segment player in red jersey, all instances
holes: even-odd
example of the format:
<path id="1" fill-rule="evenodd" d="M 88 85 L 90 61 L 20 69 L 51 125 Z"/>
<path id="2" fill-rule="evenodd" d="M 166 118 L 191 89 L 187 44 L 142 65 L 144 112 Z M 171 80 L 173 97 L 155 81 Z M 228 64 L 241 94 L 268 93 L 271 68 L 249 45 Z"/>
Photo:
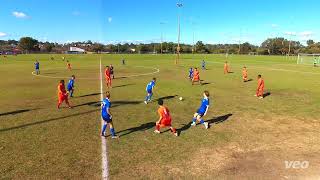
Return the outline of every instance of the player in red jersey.
<path id="1" fill-rule="evenodd" d="M 112 87 L 112 82 L 110 68 L 109 66 L 106 66 L 105 72 L 105 76 L 106 82 L 108 88 L 111 87 Z"/>
<path id="2" fill-rule="evenodd" d="M 200 73 L 196 67 L 193 72 L 192 85 L 194 85 L 194 82 L 199 82 L 199 83 L 201 86 Z"/>
<path id="3" fill-rule="evenodd" d="M 164 103 L 162 99 L 159 99 L 158 101 L 158 105 L 160 106 L 158 110 L 159 118 L 159 119 L 156 123 L 156 128 L 154 132 L 156 133 L 160 133 L 160 128 L 167 127 L 169 127 L 172 133 L 176 136 L 178 136 L 178 134 L 175 128 L 173 128 L 171 124 L 172 122 L 171 115 L 170 117 L 169 109 L 162 104 Z"/>
<path id="4" fill-rule="evenodd" d="M 68 94 L 65 88 L 65 84 L 64 80 L 60 80 L 60 82 L 58 86 L 58 103 L 57 108 L 59 109 L 61 104 L 65 101 L 69 108 L 72 108 L 69 103 L 68 98 Z"/>
<path id="5" fill-rule="evenodd" d="M 72 70 L 71 65 L 71 64 L 68 60 L 67 63 L 67 69 L 71 71 Z"/>

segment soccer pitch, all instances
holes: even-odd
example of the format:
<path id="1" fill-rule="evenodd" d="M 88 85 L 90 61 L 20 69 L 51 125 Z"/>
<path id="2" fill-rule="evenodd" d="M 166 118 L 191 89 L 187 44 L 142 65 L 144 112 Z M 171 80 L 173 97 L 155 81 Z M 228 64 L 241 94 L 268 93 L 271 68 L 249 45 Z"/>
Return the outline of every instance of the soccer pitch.
<path id="1" fill-rule="evenodd" d="M 115 78 L 111 92 L 112 113 L 115 129 L 120 138 L 116 139 L 107 138 L 107 145 L 109 172 L 110 179 L 229 179 L 256 177 L 262 179 L 307 178 L 320 178 L 320 159 L 319 155 L 320 145 L 319 129 L 320 85 L 319 81 L 320 69 L 304 65 L 296 65 L 296 59 L 287 59 L 281 56 L 229 56 L 228 60 L 232 73 L 223 74 L 224 55 L 182 55 L 178 65 L 174 65 L 175 55 L 66 55 L 66 59 L 71 62 L 73 70 L 68 72 L 65 61 L 61 59 L 61 55 L 32 55 L 7 56 L 7 59 L 0 58 L 0 103 L 0 177 L 6 179 L 101 179 L 100 94 L 100 58 L 104 66 L 112 64 L 115 68 Z M 156 101 L 162 97 L 165 104 L 170 110 L 174 125 L 180 133 L 179 137 L 173 136 L 169 131 L 163 130 L 161 134 L 154 134 L 155 123 L 158 119 Z M 62 108 L 57 110 L 57 86 L 60 79 L 68 80 L 73 73 L 76 77 L 74 98 L 69 99 L 74 109 Z M 195 127 L 190 126 L 193 115 L 201 103 L 203 90 L 209 90 L 211 103 L 208 114 L 203 118 L 212 125 L 208 130 L 199 124 Z M 201 67 L 201 59 L 206 60 L 207 70 L 200 70 L 200 78 L 204 80 L 202 85 L 192 85 L 187 76 L 189 67 Z M 145 86 L 154 77 L 158 78 L 152 103 L 147 105 L 143 103 L 146 94 Z M 262 100 L 254 97 L 258 73 L 265 79 L 265 92 L 267 96 Z M 292 168 L 285 166 L 288 161 L 308 162 L 308 168 Z M 243 66 L 247 66 L 250 82 L 243 83 L 241 71 Z M 40 76 L 33 75 L 34 67 L 33 63 L 37 59 L 40 63 Z M 121 64 L 121 58 L 126 58 L 126 65 Z M 179 97 L 185 98 L 180 102 Z M 51 56 L 56 59 L 50 61 Z"/>

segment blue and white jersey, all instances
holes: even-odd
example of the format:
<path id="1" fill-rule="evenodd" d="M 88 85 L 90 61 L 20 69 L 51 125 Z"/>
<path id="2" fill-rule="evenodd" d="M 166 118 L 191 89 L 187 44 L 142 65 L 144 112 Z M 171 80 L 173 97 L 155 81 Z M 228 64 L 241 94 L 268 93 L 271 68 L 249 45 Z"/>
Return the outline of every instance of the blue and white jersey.
<path id="1" fill-rule="evenodd" d="M 193 69 L 191 67 L 189 70 L 189 77 L 192 77 L 193 75 Z"/>
<path id="2" fill-rule="evenodd" d="M 108 113 L 109 108 L 110 110 L 111 104 L 111 103 L 109 99 L 107 98 L 105 98 L 102 102 L 102 106 L 101 113 L 102 117 L 109 118 L 110 118 L 110 115 Z"/>
<path id="3" fill-rule="evenodd" d="M 74 79 L 70 79 L 68 83 L 68 87 L 67 85 L 68 90 L 70 90 L 74 88 Z"/>
<path id="4" fill-rule="evenodd" d="M 39 69 L 39 65 L 40 67 L 39 62 L 37 62 L 33 65 L 35 65 L 35 69 Z"/>
<path id="5" fill-rule="evenodd" d="M 209 107 L 209 99 L 208 98 L 204 98 L 201 103 L 201 105 L 198 111 L 203 114 L 205 114 L 207 110 Z"/>
<path id="6" fill-rule="evenodd" d="M 152 91 L 155 85 L 155 81 L 151 81 L 151 82 L 147 84 L 146 89 L 146 91 Z"/>
<path id="7" fill-rule="evenodd" d="M 204 60 L 202 62 L 202 67 L 205 67 L 206 64 Z"/>

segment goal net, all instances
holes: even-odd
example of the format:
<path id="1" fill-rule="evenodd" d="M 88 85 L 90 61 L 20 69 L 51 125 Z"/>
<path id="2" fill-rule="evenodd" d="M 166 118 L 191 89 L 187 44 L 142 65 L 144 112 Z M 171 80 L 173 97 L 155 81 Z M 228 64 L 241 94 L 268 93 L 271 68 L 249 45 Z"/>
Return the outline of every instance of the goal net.
<path id="1" fill-rule="evenodd" d="M 298 54 L 297 63 L 298 64 L 313 65 L 319 65 L 320 63 L 320 54 Z"/>

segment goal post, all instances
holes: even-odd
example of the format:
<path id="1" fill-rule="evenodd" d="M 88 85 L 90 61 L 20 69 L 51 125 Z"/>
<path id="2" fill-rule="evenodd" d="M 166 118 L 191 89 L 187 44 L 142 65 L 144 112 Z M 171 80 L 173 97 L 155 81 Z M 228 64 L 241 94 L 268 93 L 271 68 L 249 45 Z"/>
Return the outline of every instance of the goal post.
<path id="1" fill-rule="evenodd" d="M 320 63 L 320 54 L 307 54 L 299 53 L 297 59 L 297 64 L 313 65 L 319 65 Z"/>

